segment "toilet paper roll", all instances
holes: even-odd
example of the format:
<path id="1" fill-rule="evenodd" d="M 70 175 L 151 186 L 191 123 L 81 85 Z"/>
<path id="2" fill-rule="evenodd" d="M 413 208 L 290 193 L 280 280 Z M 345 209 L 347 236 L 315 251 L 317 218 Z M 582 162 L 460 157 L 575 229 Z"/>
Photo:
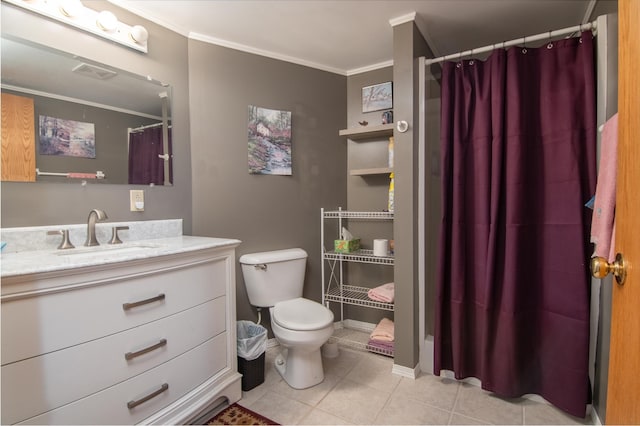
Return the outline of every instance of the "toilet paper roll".
<path id="1" fill-rule="evenodd" d="M 380 257 L 387 256 L 388 254 L 388 240 L 386 239 L 374 239 L 373 246 L 373 255 L 376 256 Z"/>

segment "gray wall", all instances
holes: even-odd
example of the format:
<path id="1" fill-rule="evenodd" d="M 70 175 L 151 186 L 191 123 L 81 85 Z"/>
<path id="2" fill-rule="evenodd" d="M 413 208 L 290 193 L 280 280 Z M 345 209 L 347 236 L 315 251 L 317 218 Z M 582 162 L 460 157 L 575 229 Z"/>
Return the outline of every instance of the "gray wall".
<path id="1" fill-rule="evenodd" d="M 86 6 L 101 10 L 111 10 L 123 23 L 144 25 L 149 30 L 149 53 L 144 54 L 44 18 L 3 2 L 1 6 L 1 25 L 2 33 L 59 49 L 141 75 L 149 75 L 156 79 L 172 85 L 174 160 L 174 187 L 97 184 L 30 183 L 2 182 L 1 226 L 6 227 L 84 223 L 89 211 L 94 208 L 104 209 L 112 221 L 182 218 L 184 222 L 184 233 L 191 234 L 191 166 L 189 120 L 187 38 L 103 1 L 83 1 Z M 145 211 L 141 213 L 129 212 L 129 189 L 145 189 Z"/>
<path id="2" fill-rule="evenodd" d="M 383 316 L 391 317 L 395 323 L 395 364 L 413 369 L 418 364 L 419 336 L 418 263 L 426 260 L 417 258 L 418 184 L 418 84 L 417 57 L 432 55 L 414 22 L 410 22 L 394 27 L 394 66 L 351 76 L 348 80 L 348 128 L 359 127 L 358 121 L 367 120 L 371 126 L 381 124 L 381 112 L 362 113 L 361 96 L 361 87 L 393 80 L 393 100 L 394 121 L 405 120 L 411 125 L 406 133 L 394 132 L 395 158 L 395 219 L 393 224 L 377 223 L 370 224 L 352 223 L 348 224 L 358 237 L 363 237 L 364 248 L 370 248 L 372 238 L 394 238 L 396 251 L 395 265 L 392 270 L 383 266 L 367 265 L 348 265 L 348 276 L 357 282 L 368 283 L 395 281 L 395 310 L 393 314 L 387 312 L 348 306 L 345 310 L 345 318 L 375 323 Z M 385 175 L 366 176 L 348 176 L 348 210 L 384 210 L 387 206 L 389 178 Z M 388 139 L 382 139 L 363 142 L 347 141 L 349 168 L 385 167 L 388 154 Z M 432 179 L 432 186 L 440 185 L 438 179 Z M 436 187 L 434 198 L 440 195 Z M 434 149 L 438 153 L 436 140 Z"/>
<path id="3" fill-rule="evenodd" d="M 395 132 L 395 209 L 394 232 L 396 251 L 396 258 L 394 272 L 396 286 L 395 335 L 395 364 L 414 369 L 419 362 L 419 308 L 418 285 L 418 265 L 425 259 L 418 259 L 418 173 L 418 153 L 419 137 L 418 133 L 419 105 L 417 58 L 424 56 L 428 58 L 433 56 L 414 22 L 408 22 L 394 27 L 393 35 L 394 39 L 394 121 L 405 120 L 409 125 L 408 131 L 404 133 Z"/>
<path id="4" fill-rule="evenodd" d="M 393 81 L 393 67 L 384 68 L 349 76 L 347 80 L 347 129 L 360 128 L 359 122 L 364 120 L 368 122 L 368 127 L 382 124 L 382 111 L 362 113 L 362 87 Z M 343 206 L 352 211 L 380 211 L 388 209 L 389 174 L 384 175 L 347 176 L 347 205 Z M 384 137 L 357 141 L 343 138 L 348 148 L 348 169 L 361 169 L 388 166 L 388 138 Z M 393 274 L 393 267 L 388 266 L 353 263 L 346 263 L 345 268 L 347 275 L 345 282 L 355 285 L 371 287 L 394 281 Z M 360 238 L 363 248 L 372 249 L 374 238 L 393 239 L 393 221 L 366 221 L 350 220 L 346 225 L 352 234 Z M 377 324 L 384 316 L 393 320 L 393 312 L 345 305 L 345 318 Z M 332 239 L 338 234 L 334 226 Z"/>
<path id="5" fill-rule="evenodd" d="M 431 72 L 427 71 L 426 92 L 425 131 L 426 137 L 424 142 L 425 186 L 425 230 L 424 243 L 425 251 L 424 258 L 425 266 L 424 270 L 425 290 L 425 334 L 433 337 L 435 330 L 435 309 L 439 252 L 439 239 L 442 220 L 441 201 L 442 197 L 440 165 L 440 114 L 441 108 L 440 65 L 432 65 Z"/>
<path id="6" fill-rule="evenodd" d="M 316 301 L 321 301 L 320 207 L 335 209 L 346 204 L 346 144 L 337 134 L 345 126 L 346 108 L 346 77 L 190 39 L 188 48 L 191 113 L 191 132 L 193 163 L 193 230 L 196 235 L 237 238 L 243 241 L 237 251 L 238 256 L 247 253 L 295 247 L 301 247 L 309 253 L 307 265 L 304 296 Z M 249 105 L 292 112 L 292 176 L 252 175 L 248 174 L 247 127 Z M 237 318 L 255 320 L 257 311 L 249 305 L 240 268 L 237 263 Z M 264 315 L 262 324 L 269 325 L 269 316 Z"/>

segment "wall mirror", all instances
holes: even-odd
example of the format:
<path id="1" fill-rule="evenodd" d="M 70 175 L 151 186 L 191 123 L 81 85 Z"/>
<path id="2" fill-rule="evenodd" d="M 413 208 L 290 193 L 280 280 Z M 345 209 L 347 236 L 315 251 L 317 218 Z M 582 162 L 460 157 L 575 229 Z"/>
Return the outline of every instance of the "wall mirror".
<path id="1" fill-rule="evenodd" d="M 80 180 L 92 183 L 171 185 L 173 181 L 171 127 L 171 87 L 152 78 L 138 75 L 50 48 L 3 35 L 1 44 L 2 130 L 2 181 L 51 182 L 65 182 L 76 183 Z"/>

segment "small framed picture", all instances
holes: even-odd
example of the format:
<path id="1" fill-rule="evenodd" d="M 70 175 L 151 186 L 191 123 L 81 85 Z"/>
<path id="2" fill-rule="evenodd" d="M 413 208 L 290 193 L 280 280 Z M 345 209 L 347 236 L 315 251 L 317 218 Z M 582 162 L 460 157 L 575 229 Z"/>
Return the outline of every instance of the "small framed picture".
<path id="1" fill-rule="evenodd" d="M 392 81 L 364 87 L 362 90 L 362 100 L 363 112 L 371 112 L 393 108 L 393 104 Z"/>

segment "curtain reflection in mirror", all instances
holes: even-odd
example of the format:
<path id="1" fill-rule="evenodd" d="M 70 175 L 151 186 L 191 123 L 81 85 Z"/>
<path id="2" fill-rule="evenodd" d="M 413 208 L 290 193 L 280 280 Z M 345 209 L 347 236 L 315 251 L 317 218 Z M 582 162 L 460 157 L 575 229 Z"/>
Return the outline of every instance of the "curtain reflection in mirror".
<path id="1" fill-rule="evenodd" d="M 156 125 L 146 126 L 136 129 L 131 129 L 129 133 L 129 161 L 128 166 L 129 184 L 144 184 L 165 185 L 165 180 L 164 159 L 159 156 L 164 154 L 163 145 L 163 129 L 162 122 Z M 172 147 L 171 127 L 168 127 L 169 180 L 169 184 L 173 184 Z"/>

